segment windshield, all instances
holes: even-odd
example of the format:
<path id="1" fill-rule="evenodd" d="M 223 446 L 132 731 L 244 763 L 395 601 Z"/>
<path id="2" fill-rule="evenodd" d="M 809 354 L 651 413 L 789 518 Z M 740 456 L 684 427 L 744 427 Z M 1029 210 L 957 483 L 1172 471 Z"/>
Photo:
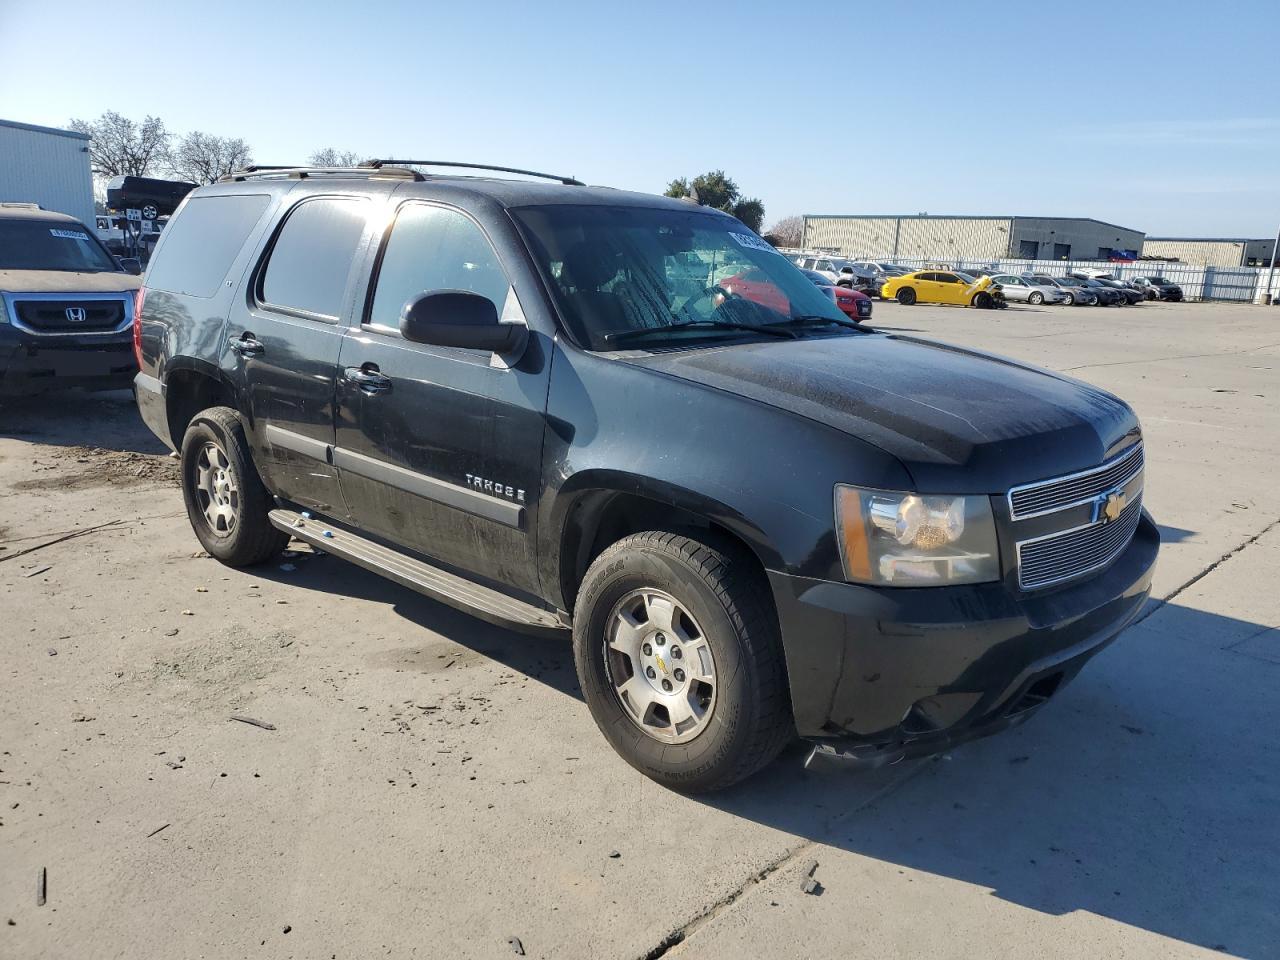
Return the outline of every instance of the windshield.
<path id="1" fill-rule="evenodd" d="M 84 226 L 76 222 L 5 219 L 0 219 L 0 270 L 47 270 L 85 272 L 117 271 L 119 267 Z"/>
<path id="2" fill-rule="evenodd" d="M 830 299 L 788 259 L 733 218 L 701 211 L 595 205 L 586 206 L 567 205 L 513 209 L 512 215 L 522 227 L 574 341 L 591 350 L 614 349 L 631 331 L 656 331 L 643 339 L 646 344 L 706 337 L 724 338 L 751 333 L 736 327 L 760 327 L 815 317 L 843 324 L 844 316 Z M 665 333 L 663 328 L 690 324 L 699 325 Z"/>

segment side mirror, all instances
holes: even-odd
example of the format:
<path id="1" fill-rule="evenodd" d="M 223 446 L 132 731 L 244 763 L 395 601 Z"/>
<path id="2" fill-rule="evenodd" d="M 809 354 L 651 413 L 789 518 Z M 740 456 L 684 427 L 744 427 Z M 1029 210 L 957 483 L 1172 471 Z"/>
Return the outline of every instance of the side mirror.
<path id="1" fill-rule="evenodd" d="M 137 258 L 131 257 L 119 258 L 118 256 L 117 261 L 120 267 L 128 273 L 132 275 L 140 275 L 142 271 L 141 261 Z"/>
<path id="2" fill-rule="evenodd" d="M 528 332 L 524 324 L 500 322 L 496 306 L 487 298 L 468 291 L 446 290 L 420 295 L 406 304 L 401 312 L 400 331 L 406 340 L 441 346 L 486 350 L 501 354 L 512 352 L 522 345 Z"/>

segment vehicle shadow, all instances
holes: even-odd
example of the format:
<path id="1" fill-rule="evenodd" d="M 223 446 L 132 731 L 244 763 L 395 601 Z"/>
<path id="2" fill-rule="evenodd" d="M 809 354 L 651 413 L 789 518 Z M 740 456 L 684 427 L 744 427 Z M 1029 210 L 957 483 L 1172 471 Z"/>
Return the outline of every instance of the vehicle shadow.
<path id="1" fill-rule="evenodd" d="M 955 749 L 947 758 L 924 761 L 899 788 L 851 817 L 839 814 L 841 793 L 869 774 L 825 767 L 805 775 L 779 763 L 770 773 L 701 802 L 852 853 L 975 885 L 1017 905 L 1056 916 L 1081 910 L 1181 941 L 1249 957 L 1280 957 L 1280 835 L 1274 812 L 1280 799 L 1279 707 L 1273 693 L 1280 662 L 1230 649 L 1267 631 L 1267 626 L 1167 604 L 1119 639 L 1026 726 Z"/>
<path id="2" fill-rule="evenodd" d="M 1268 626 L 1167 604 L 1122 636 L 1027 725 L 956 749 L 944 757 L 866 772 L 826 761 L 804 770 L 805 745 L 794 743 L 763 773 L 727 791 L 688 800 L 844 851 L 974 885 L 1017 905 L 1055 916 L 1082 910 L 1177 940 L 1251 957 L 1280 956 L 1280 870 L 1280 835 L 1273 812 L 1280 801 L 1280 701 L 1271 693 L 1280 663 L 1231 648 L 1267 632 Z M 581 701 L 569 641 L 532 637 L 491 626 L 339 560 L 302 553 L 289 573 L 274 566 L 259 568 L 254 575 L 310 590 L 389 604 L 402 618 Z M 411 647 L 403 650 L 403 669 L 435 669 Z M 850 810 L 850 797 L 884 791 L 867 807 Z"/>
<path id="3" fill-rule="evenodd" d="M 149 431 L 139 415 L 131 392 L 126 390 L 95 392 L 65 390 L 12 398 L 0 399 L 0 438 L 10 438 L 55 446 L 97 448 L 112 451 L 160 455 L 168 453 L 167 447 Z"/>
<path id="4" fill-rule="evenodd" d="M 1158 525 L 1161 541 L 1164 544 L 1178 543 L 1197 535 L 1196 531 L 1190 530 L 1183 528 L 1162 525 Z"/>

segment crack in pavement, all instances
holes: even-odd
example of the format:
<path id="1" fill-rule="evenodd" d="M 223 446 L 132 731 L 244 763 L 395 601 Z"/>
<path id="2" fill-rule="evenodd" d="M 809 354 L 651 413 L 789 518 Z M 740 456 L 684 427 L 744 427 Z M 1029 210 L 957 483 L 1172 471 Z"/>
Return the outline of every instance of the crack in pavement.
<path id="1" fill-rule="evenodd" d="M 661 960 L 707 924 L 713 921 L 755 888 L 815 847 L 822 845 L 822 840 L 805 840 L 787 849 L 763 868 L 750 875 L 733 890 L 706 907 L 679 927 L 673 930 L 650 950 L 640 956 L 638 960 Z M 1171 602 L 1175 598 L 1214 570 L 1280 525 L 1280 517 L 1268 523 L 1264 528 L 1224 554 L 1163 598 L 1151 604 L 1130 626 L 1137 625 Z M 902 786 L 934 764 L 936 757 L 929 762 L 921 762 L 900 777 L 882 787 L 860 804 L 828 821 L 826 825 L 827 831 L 843 820 L 867 809 Z"/>
<path id="2" fill-rule="evenodd" d="M 708 923 L 712 921 L 753 889 L 813 848 L 822 845 L 824 841 L 811 839 L 802 841 L 789 848 L 763 868 L 750 875 L 737 887 L 702 910 L 682 925 L 669 933 L 653 948 L 640 956 L 639 960 L 660 960 Z M 837 824 L 850 817 L 867 809 L 933 765 L 937 758 L 933 757 L 910 768 L 901 776 L 886 784 L 861 803 L 827 821 L 825 826 L 828 833 Z"/>
<path id="3" fill-rule="evenodd" d="M 1275 347 L 1280 347 L 1280 343 L 1271 343 L 1236 351 L 1231 351 L 1139 359 L 1101 363 L 1086 364 L 1062 368 L 1060 372 L 1067 372 L 1086 369 L 1160 362 L 1175 360 L 1208 358 L 1234 356 L 1246 354 Z"/>
<path id="4" fill-rule="evenodd" d="M 1183 592 L 1251 545 L 1280 525 L 1280 517 L 1266 525 L 1262 530 L 1246 539 L 1177 587 L 1166 596 L 1149 604 L 1147 609 L 1130 625 L 1135 627 L 1163 608 Z"/>

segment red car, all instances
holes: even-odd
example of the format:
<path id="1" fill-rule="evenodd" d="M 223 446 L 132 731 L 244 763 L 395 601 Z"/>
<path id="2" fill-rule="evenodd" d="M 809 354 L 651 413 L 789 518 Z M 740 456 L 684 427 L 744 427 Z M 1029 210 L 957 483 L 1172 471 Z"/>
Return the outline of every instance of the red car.
<path id="1" fill-rule="evenodd" d="M 721 281 L 719 286 L 727 292 L 757 303 L 785 315 L 790 314 L 790 302 L 778 287 L 768 280 L 765 274 L 758 270 L 747 270 Z M 844 287 L 833 286 L 823 275 L 803 269 L 802 272 L 834 300 L 838 308 L 848 317 L 857 323 L 871 318 L 873 301 L 864 293 Z"/>
<path id="2" fill-rule="evenodd" d="M 802 273 L 836 302 L 837 307 L 848 317 L 858 323 L 871 318 L 873 305 L 872 298 L 863 292 L 840 286 L 834 286 L 823 274 L 802 268 Z"/>

